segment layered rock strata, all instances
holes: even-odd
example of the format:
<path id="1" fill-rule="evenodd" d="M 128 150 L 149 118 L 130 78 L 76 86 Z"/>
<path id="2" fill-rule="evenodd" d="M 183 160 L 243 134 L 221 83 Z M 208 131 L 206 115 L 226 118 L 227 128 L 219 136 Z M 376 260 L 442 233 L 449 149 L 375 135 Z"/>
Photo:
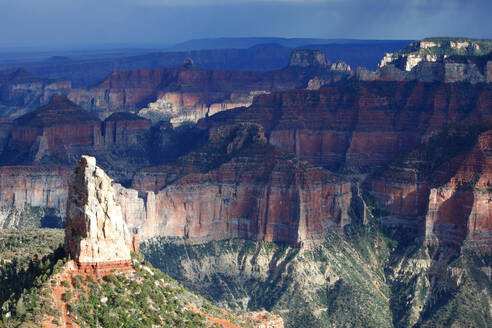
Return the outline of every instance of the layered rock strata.
<path id="1" fill-rule="evenodd" d="M 75 89 L 70 92 L 69 98 L 86 109 L 104 118 L 116 111 L 140 111 L 139 114 L 156 122 L 164 119 L 171 120 L 173 124 L 179 125 L 186 121 L 195 121 L 199 119 L 227 109 L 251 104 L 255 95 L 274 91 L 307 88 L 309 80 L 315 77 L 322 80 L 324 84 L 345 80 L 352 74 L 345 64 L 339 63 L 331 68 L 327 64 L 322 53 L 310 50 L 300 50 L 293 52 L 290 66 L 282 70 L 264 72 L 211 70 L 197 68 L 190 65 L 186 65 L 176 68 L 161 68 L 114 72 L 102 82 L 95 86 L 87 89 Z"/>
<path id="2" fill-rule="evenodd" d="M 329 172 L 296 159 L 268 144 L 259 125 L 245 125 L 226 127 L 217 132 L 206 145 L 181 158 L 175 164 L 141 170 L 135 177 L 132 186 L 140 192 L 120 188 L 117 192 L 125 214 L 135 220 L 128 224 L 138 227 L 143 239 L 158 235 L 185 238 L 192 242 L 221 239 L 238 238 L 284 242 L 295 245 L 323 239 L 326 231 L 339 229 L 351 221 L 348 213 L 352 195 L 349 183 Z"/>
<path id="3" fill-rule="evenodd" d="M 312 163 L 332 169 L 359 171 L 385 165 L 398 156 L 411 150 L 422 142 L 425 137 L 447 124 L 458 121 L 480 120 L 492 117 L 492 93 L 490 88 L 485 85 L 460 85 L 439 83 L 391 82 L 361 82 L 328 87 L 315 91 L 298 90 L 257 96 L 250 107 L 234 109 L 220 113 L 199 122 L 199 126 L 205 129 L 214 129 L 223 125 L 244 122 L 254 122 L 263 126 L 268 141 L 284 150 Z"/>
<path id="4" fill-rule="evenodd" d="M 374 72 L 364 69 L 358 69 L 357 74 L 358 79 L 368 81 L 382 80 L 393 81 L 410 81 L 415 80 L 425 82 L 438 81 L 448 83 L 462 82 L 475 83 L 490 83 L 488 67 L 492 61 L 492 41 L 486 40 L 442 38 L 443 39 L 427 39 L 411 43 L 408 47 L 397 52 L 386 54 L 379 64 L 379 69 Z"/>
<path id="5" fill-rule="evenodd" d="M 68 180 L 71 170 L 65 167 L 55 166 L 4 166 L 0 168 L 0 227 L 4 228 L 29 227 L 37 220 L 41 220 L 41 226 L 59 226 L 61 219 L 65 214 L 67 195 Z M 57 221 L 52 223 L 50 219 Z"/>
<path id="6" fill-rule="evenodd" d="M 50 103 L 14 120 L 12 125 L 6 125 L 4 129 L 10 132 L 6 138 L 4 150 L 0 161 L 5 164 L 28 164 L 42 162 L 44 157 L 56 156 L 69 158 L 71 153 L 106 151 L 119 147 L 130 148 L 139 144 L 140 140 L 150 128 L 150 121 L 129 113 L 115 113 L 102 122 L 95 116 L 76 105 L 64 96 L 55 96 Z"/>
<path id="7" fill-rule="evenodd" d="M 428 142 L 382 172 L 370 177 L 364 184 L 364 188 L 377 203 L 378 220 L 387 226 L 406 227 L 416 230 L 428 243 L 458 247 L 463 245 L 476 246 L 486 249 L 492 245 L 492 211 L 490 189 L 492 182 L 492 131 L 486 127 L 473 125 L 469 131 L 448 131 L 430 138 Z"/>
<path id="8" fill-rule="evenodd" d="M 83 155 L 70 179 L 68 194 L 65 233 L 65 250 L 76 262 L 80 263 L 89 270 L 94 267 L 94 271 L 99 267 L 128 267 L 131 263 L 130 251 L 132 250 L 132 237 L 123 218 L 121 209 L 115 197 L 110 178 L 96 164 L 95 158 Z"/>
<path id="9" fill-rule="evenodd" d="M 0 75 L 0 107 L 1 115 L 10 118 L 15 118 L 25 114 L 41 105 L 47 104 L 54 95 L 67 94 L 71 88 L 71 81 L 61 80 L 57 80 L 41 79 L 33 75 L 23 68 L 21 68 L 10 74 Z"/>

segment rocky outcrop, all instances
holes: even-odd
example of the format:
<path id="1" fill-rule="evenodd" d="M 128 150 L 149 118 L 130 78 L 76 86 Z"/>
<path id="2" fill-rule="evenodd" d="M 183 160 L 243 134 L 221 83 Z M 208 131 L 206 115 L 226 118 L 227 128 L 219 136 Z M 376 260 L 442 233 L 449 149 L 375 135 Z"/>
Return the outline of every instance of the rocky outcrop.
<path id="1" fill-rule="evenodd" d="M 382 80 L 401 81 L 417 81 L 428 82 L 439 81 L 447 83 L 463 82 L 474 83 L 489 83 L 487 66 L 486 62 L 492 50 L 492 42 L 487 40 L 461 39 L 446 38 L 442 39 L 428 39 L 411 43 L 408 47 L 397 52 L 386 54 L 379 64 L 379 69 L 373 72 L 360 68 L 357 73 L 358 79 L 366 81 Z"/>
<path id="2" fill-rule="evenodd" d="M 289 67 L 324 67 L 329 66 L 330 62 L 326 60 L 324 54 L 317 50 L 313 50 L 303 49 L 301 50 L 294 50 L 289 61 Z"/>
<path id="3" fill-rule="evenodd" d="M 199 122 L 199 126 L 206 129 L 213 129 L 225 124 L 234 124 L 242 122 L 254 122 L 263 126 L 268 140 L 274 145 L 314 164 L 323 166 L 330 169 L 358 171 L 385 165 L 398 156 L 409 151 L 421 143 L 424 137 L 450 122 L 485 119 L 492 116 L 492 94 L 489 87 L 482 85 L 468 85 L 466 90 L 461 86 L 450 84 L 432 83 L 361 82 L 323 88 L 317 91 L 298 90 L 258 96 L 249 108 L 240 108 L 220 113 Z"/>
<path id="4" fill-rule="evenodd" d="M 416 41 L 409 44 L 406 48 L 394 53 L 387 53 L 379 64 L 379 68 L 392 64 L 401 69 L 409 72 L 421 62 L 434 62 L 455 56 L 480 56 L 488 54 L 492 49 L 492 41 L 488 40 L 483 40 L 463 38 L 428 38 L 421 41 Z"/>
<path id="5" fill-rule="evenodd" d="M 0 75 L 0 107 L 1 115 L 11 118 L 16 118 L 29 112 L 40 106 L 48 103 L 53 96 L 61 94 L 67 94 L 71 88 L 71 81 L 61 81 L 41 79 L 33 75 L 23 68 L 20 68 L 13 73 L 5 75 Z"/>
<path id="6" fill-rule="evenodd" d="M 12 133 L 7 150 L 12 157 L 11 162 L 20 161 L 35 161 L 54 154 L 54 153 L 67 151 L 67 147 L 100 147 L 104 144 L 101 135 L 101 123 L 97 117 L 83 110 L 71 102 L 64 96 L 56 96 L 49 104 L 41 107 L 34 111 L 15 120 L 12 129 Z"/>
<path id="7" fill-rule="evenodd" d="M 103 170 L 96 166 L 96 159 L 88 156 L 83 156 L 70 179 L 68 194 L 67 209 L 65 229 L 65 250 L 77 263 L 104 263 L 111 262 L 121 264 L 130 263 L 131 259 L 130 254 L 132 247 L 132 237 L 123 218 L 121 209 L 115 197 L 110 178 L 105 174 Z"/>

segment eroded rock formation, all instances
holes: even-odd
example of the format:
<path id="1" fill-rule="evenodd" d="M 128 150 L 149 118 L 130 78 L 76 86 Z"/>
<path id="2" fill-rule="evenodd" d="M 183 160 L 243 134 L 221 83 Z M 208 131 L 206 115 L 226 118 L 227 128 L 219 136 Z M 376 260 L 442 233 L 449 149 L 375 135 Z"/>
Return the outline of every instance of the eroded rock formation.
<path id="1" fill-rule="evenodd" d="M 46 158 L 58 157 L 56 162 L 71 165 L 69 161 L 83 153 L 109 152 L 118 147 L 131 148 L 139 145 L 141 140 L 150 127 L 150 121 L 136 115 L 128 113 L 115 113 L 102 122 L 95 116 L 73 103 L 65 96 L 54 96 L 50 103 L 16 119 L 11 125 L 7 124 L 0 126 L 0 143 L 2 140 L 1 136 L 6 135 L 1 160 L 2 164 L 21 164 L 44 163 Z"/>
<path id="2" fill-rule="evenodd" d="M 139 234 L 145 239 L 157 235 L 180 237 L 195 242 L 218 239 L 238 238 L 284 242 L 294 245 L 323 239 L 327 230 L 339 230 L 351 221 L 348 212 L 352 196 L 350 184 L 332 173 L 294 158 L 268 143 L 261 128 L 253 123 L 230 127 L 225 127 L 217 131 L 206 145 L 181 158 L 171 165 L 143 169 L 134 177 L 132 187 L 139 191 L 117 190 L 125 215 L 133 218 L 131 224 L 139 228 Z"/>
<path id="3" fill-rule="evenodd" d="M 129 263 L 131 259 L 130 254 L 132 247 L 132 237 L 123 218 L 121 209 L 115 197 L 110 178 L 105 174 L 103 170 L 96 166 L 96 158 L 83 155 L 70 179 L 68 195 L 65 231 L 65 250 L 77 263 L 104 263 L 108 262 Z"/>
<path id="4" fill-rule="evenodd" d="M 492 130 L 488 130 L 487 126 L 474 125 L 460 130 L 444 132 L 430 138 L 428 142 L 409 154 L 403 159 L 393 164 L 387 169 L 372 176 L 365 183 L 365 188 L 376 201 L 378 208 L 378 220 L 384 224 L 389 226 L 413 229 L 429 243 L 458 247 L 464 245 L 481 247 L 489 251 L 492 244 L 492 212 L 490 188 L 492 184 Z"/>
<path id="5" fill-rule="evenodd" d="M 33 75 L 23 68 L 20 68 L 10 74 L 0 75 L 0 107 L 1 115 L 11 118 L 15 118 L 25 114 L 33 110 L 41 105 L 47 104 L 54 95 L 67 94 L 71 88 L 71 81 L 60 80 L 41 79 Z"/>
<path id="6" fill-rule="evenodd" d="M 75 89 L 70 92 L 69 98 L 86 109 L 97 114 L 103 119 L 115 111 L 133 111 L 156 122 L 163 119 L 171 120 L 172 124 L 179 125 L 186 121 L 196 121 L 201 118 L 212 115 L 217 112 L 237 107 L 250 105 L 255 95 L 275 91 L 304 88 L 308 87 L 308 81 L 316 76 L 323 80 L 323 84 L 344 80 L 348 78 L 351 74 L 345 65 L 341 64 L 335 65 L 332 70 L 326 63 L 322 53 L 310 50 L 294 51 L 292 56 L 291 65 L 281 70 L 264 72 L 212 70 L 198 68 L 189 65 L 176 68 L 160 68 L 113 72 L 104 81 L 93 87 L 86 89 Z"/>
<path id="7" fill-rule="evenodd" d="M 387 164 L 398 155 L 408 152 L 421 143 L 425 137 L 447 124 L 458 121 L 479 120 L 492 117 L 492 91 L 487 85 L 469 85 L 465 87 L 453 84 L 435 83 L 360 82 L 328 87 L 313 91 L 297 90 L 258 96 L 250 108 L 240 108 L 220 113 L 198 123 L 202 128 L 211 129 L 227 124 L 236 124 L 242 122 L 253 122 L 262 125 L 269 142 L 313 164 L 333 169 L 359 170 Z"/>
<path id="8" fill-rule="evenodd" d="M 430 82 L 437 81 L 449 83 L 461 82 L 476 83 L 491 83 L 488 74 L 488 64 L 491 60 L 492 42 L 487 40 L 440 38 L 413 42 L 406 48 L 394 53 L 387 53 L 379 64 L 379 69 L 374 72 L 364 69 L 358 69 L 357 74 L 358 79 L 368 81 L 382 80 L 391 81 L 415 81 Z"/>

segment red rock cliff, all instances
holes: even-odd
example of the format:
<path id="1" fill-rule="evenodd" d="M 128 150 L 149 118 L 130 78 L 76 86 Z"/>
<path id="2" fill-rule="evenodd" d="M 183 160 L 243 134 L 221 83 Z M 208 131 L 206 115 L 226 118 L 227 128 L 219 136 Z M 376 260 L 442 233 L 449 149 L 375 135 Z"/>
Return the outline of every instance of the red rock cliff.
<path id="1" fill-rule="evenodd" d="M 147 238 L 153 235 L 163 235 L 181 237 L 194 241 L 231 238 L 235 237 L 284 242 L 296 245 L 305 242 L 322 239 L 327 230 L 340 228 L 349 222 L 348 210 L 351 198 L 350 184 L 321 169 L 299 161 L 267 143 L 257 125 L 244 125 L 234 128 L 223 128 L 202 148 L 183 157 L 174 165 L 142 170 L 134 179 L 133 187 L 141 191 L 142 199 L 137 194 L 122 189 L 118 192 L 124 213 L 138 212 L 141 216 L 138 222 L 134 222 L 143 238 Z"/>
<path id="2" fill-rule="evenodd" d="M 240 108 L 217 114 L 199 123 L 202 128 L 212 128 L 242 122 L 254 122 L 263 125 L 268 140 L 273 144 L 314 164 L 330 168 L 360 169 L 386 164 L 399 155 L 409 151 L 421 143 L 425 136 L 445 125 L 452 122 L 484 119 L 492 116 L 492 90 L 484 85 L 461 85 L 437 83 L 391 82 L 371 82 L 329 87 L 314 91 L 301 90 L 282 92 L 258 96 L 249 108 Z"/>
<path id="3" fill-rule="evenodd" d="M 374 199 L 379 207 L 379 219 L 384 225 L 405 226 L 418 230 L 425 238 L 426 242 L 458 246 L 463 244 L 484 246 L 492 244 L 492 211 L 490 191 L 492 184 L 492 129 L 475 136 L 482 128 L 473 126 L 471 131 L 476 132 L 449 136 L 437 135 L 430 139 L 428 143 L 410 154 L 403 160 L 392 165 L 385 171 L 369 178 L 365 183 L 365 188 Z M 450 147 L 460 147 L 454 150 Z"/>
<path id="4" fill-rule="evenodd" d="M 115 146 L 128 147 L 138 144 L 139 140 L 150 128 L 150 121 L 129 113 L 115 113 L 103 122 L 93 115 L 73 103 L 64 96 L 55 96 L 48 105 L 43 106 L 32 112 L 16 119 L 11 127 L 7 125 L 6 129 L 11 130 L 11 136 L 7 138 L 5 150 L 2 161 L 8 164 L 28 164 L 40 162 L 43 158 L 58 154 L 65 155 L 71 152 L 92 152 L 110 150 Z"/>
<path id="5" fill-rule="evenodd" d="M 178 68 L 161 68 L 114 72 L 98 85 L 88 89 L 75 89 L 71 91 L 69 96 L 71 100 L 88 110 L 99 113 L 99 117 L 106 117 L 116 110 L 137 111 L 143 108 L 142 115 L 149 118 L 158 120 L 165 116 L 174 118 L 175 123 L 180 123 L 186 120 L 196 120 L 219 111 L 251 103 L 254 94 L 282 90 L 287 90 L 307 87 L 308 80 L 316 75 L 323 75 L 327 81 L 339 81 L 348 77 L 350 72 L 333 70 L 323 67 L 317 67 L 313 69 L 308 67 L 289 67 L 283 70 L 265 72 L 210 70 L 191 67 L 180 67 Z"/>

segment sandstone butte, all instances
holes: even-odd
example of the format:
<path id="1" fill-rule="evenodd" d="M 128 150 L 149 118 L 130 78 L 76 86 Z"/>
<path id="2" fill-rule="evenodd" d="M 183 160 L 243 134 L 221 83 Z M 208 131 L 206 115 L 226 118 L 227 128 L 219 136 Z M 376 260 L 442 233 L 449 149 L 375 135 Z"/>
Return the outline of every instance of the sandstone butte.
<path id="1" fill-rule="evenodd" d="M 49 104 L 42 106 L 35 110 L 14 120 L 11 124 L 0 125 L 0 139 L 5 135 L 7 139 L 2 144 L 4 152 L 2 159 L 3 164 L 39 163 L 45 157 L 61 155 L 66 156 L 71 153 L 84 153 L 105 152 L 120 147 L 131 147 L 138 146 L 139 138 L 150 129 L 150 121 L 134 114 L 115 112 L 103 121 L 94 115 L 84 110 L 72 102 L 64 95 L 53 97 Z"/>
<path id="2" fill-rule="evenodd" d="M 76 263 L 80 271 L 97 273 L 96 275 L 113 270 L 125 271 L 132 268 L 130 251 L 138 251 L 138 237 L 131 234 L 123 218 L 121 208 L 117 202 L 114 191 L 111 185 L 111 180 L 102 169 L 96 166 L 96 158 L 83 155 L 69 181 L 65 234 L 65 250 Z"/>

